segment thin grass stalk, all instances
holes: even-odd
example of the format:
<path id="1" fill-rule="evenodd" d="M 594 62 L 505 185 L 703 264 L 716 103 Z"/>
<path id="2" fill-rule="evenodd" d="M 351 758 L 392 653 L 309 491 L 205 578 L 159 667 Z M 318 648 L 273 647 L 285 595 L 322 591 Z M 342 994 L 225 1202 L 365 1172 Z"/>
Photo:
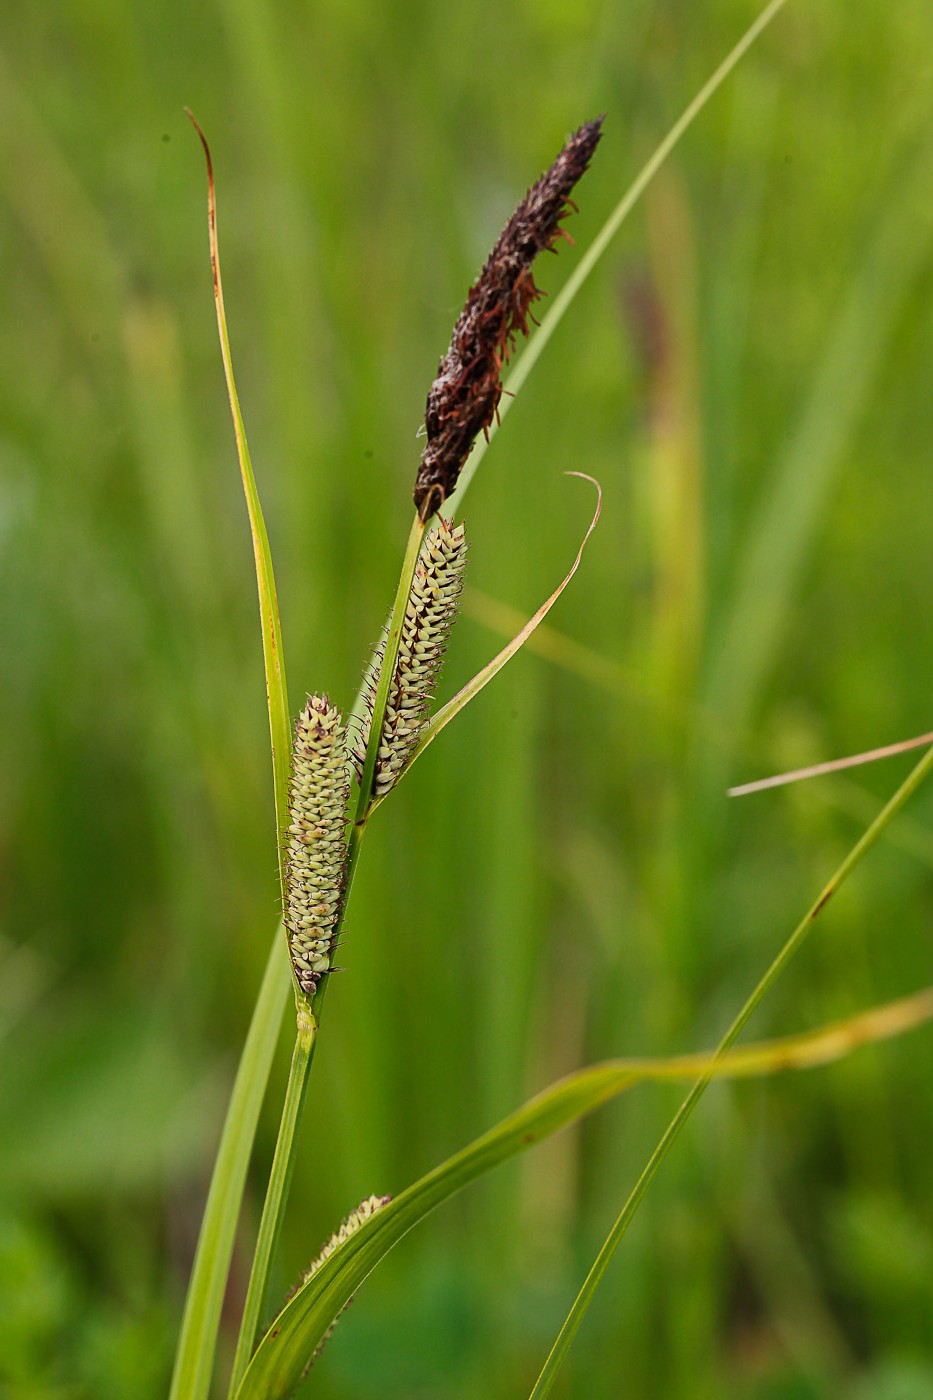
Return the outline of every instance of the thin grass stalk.
<path id="1" fill-rule="evenodd" d="M 735 1042 L 763 999 L 805 940 L 820 913 L 900 810 L 933 770 L 933 752 L 932 748 L 921 759 L 849 853 L 803 917 L 737 1014 L 718 1046 L 710 1067 L 693 1085 L 650 1157 L 616 1220 L 574 1302 L 528 1400 L 541 1400 L 549 1394 L 560 1366 L 569 1349 L 598 1286 L 649 1187 L 664 1160 L 715 1074 L 716 1067 Z"/>
<path id="2" fill-rule="evenodd" d="M 235 1395 L 255 1349 L 269 1288 L 269 1277 L 281 1229 L 295 1163 L 296 1149 L 316 1040 L 316 1023 L 309 1011 L 303 1010 L 298 1013 L 298 1031 L 293 1051 L 279 1131 L 256 1243 L 228 1392 L 231 1397 Z"/>
<path id="3" fill-rule="evenodd" d="M 285 940 L 280 925 L 269 956 L 228 1107 L 201 1226 L 187 1295 L 168 1400 L 205 1400 L 209 1393 L 219 1324 L 244 1185 L 256 1127 L 278 1039 L 288 991 Z"/>
<path id="4" fill-rule="evenodd" d="M 900 755 L 913 749 L 933 745 L 933 731 L 904 741 L 900 741 L 855 754 L 815 764 L 737 785 L 727 789 L 727 797 L 740 797 L 770 789 L 818 777 L 832 775 L 854 767 Z"/>

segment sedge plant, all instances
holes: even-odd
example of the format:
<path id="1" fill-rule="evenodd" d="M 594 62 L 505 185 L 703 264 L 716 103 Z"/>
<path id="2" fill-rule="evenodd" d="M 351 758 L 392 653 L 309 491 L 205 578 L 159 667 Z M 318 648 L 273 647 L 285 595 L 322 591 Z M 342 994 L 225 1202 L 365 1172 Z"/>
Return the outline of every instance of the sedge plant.
<path id="1" fill-rule="evenodd" d="M 427 747 L 526 642 L 573 579 L 601 512 L 601 490 L 592 478 L 576 472 L 596 490 L 596 506 L 570 569 L 551 595 L 491 662 L 452 699 L 435 711 L 434 696 L 462 594 L 468 545 L 459 511 L 473 471 L 508 407 L 503 377 L 521 337 L 528 337 L 539 292 L 531 268 L 539 254 L 558 245 L 576 188 L 601 142 L 602 120 L 581 125 L 520 203 L 501 234 L 468 297 L 427 398 L 426 441 L 413 488 L 414 513 L 394 600 L 352 713 L 344 716 L 324 693 L 311 693 L 292 724 L 271 553 L 236 392 L 223 298 L 210 151 L 199 129 L 208 165 L 210 241 L 218 326 L 254 550 L 268 697 L 282 912 L 238 1073 L 216 1162 L 188 1293 L 171 1390 L 172 1400 L 205 1400 L 214 1382 L 220 1314 L 252 1143 L 283 1015 L 292 1006 L 297 1034 L 227 1391 L 232 1400 L 278 1400 L 299 1385 L 355 1291 L 396 1242 L 440 1203 L 491 1169 L 642 1081 L 690 1080 L 692 1086 L 613 1225 L 530 1392 L 536 1397 L 547 1395 L 596 1290 L 656 1172 L 712 1079 L 810 1067 L 840 1057 L 864 1042 L 895 1035 L 933 1018 L 933 992 L 928 990 L 806 1035 L 737 1050 L 734 1044 L 763 997 L 807 936 L 828 901 L 933 767 L 933 752 L 926 754 L 825 885 L 749 996 L 713 1053 L 663 1060 L 615 1060 L 581 1069 L 542 1093 L 396 1196 L 371 1195 L 344 1221 L 278 1309 L 269 1297 L 270 1274 L 285 1212 L 323 1007 L 368 823 Z M 510 396 L 517 392 L 576 293 L 659 164 L 785 0 L 772 0 L 710 80 L 617 206 L 507 380 Z"/>

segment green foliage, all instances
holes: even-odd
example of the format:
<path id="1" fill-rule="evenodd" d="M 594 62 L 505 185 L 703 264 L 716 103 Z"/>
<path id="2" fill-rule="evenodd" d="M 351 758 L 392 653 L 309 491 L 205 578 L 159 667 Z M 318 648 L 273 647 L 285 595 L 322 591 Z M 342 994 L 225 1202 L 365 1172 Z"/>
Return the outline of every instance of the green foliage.
<path id="1" fill-rule="evenodd" d="M 456 310 L 505 214 L 573 125 L 604 108 L 607 133 L 569 229 L 580 247 L 756 9 L 743 4 L 383 6 L 116 6 L 97 0 L 33 8 L 13 1 L 0 16 L 0 565 L 2 1190 L 19 1244 L 0 1247 L 0 1293 L 29 1314 L 0 1354 L 1 1383 L 16 1397 L 162 1396 L 211 1158 L 277 913 L 276 854 L 254 580 L 216 344 L 204 236 L 202 161 L 180 109 L 190 103 L 210 131 L 220 186 L 230 331 L 276 568 L 292 684 L 348 705 L 383 620 L 408 522 L 423 399 Z M 372 825 L 315 1067 L 312 1124 L 298 1161 L 277 1287 L 282 1295 L 346 1212 L 370 1192 L 396 1191 L 563 1071 L 612 1054 L 662 1054 L 715 1040 L 791 923 L 911 762 L 729 805 L 726 783 L 929 729 L 933 456 L 929 91 L 918 59 L 933 42 L 924 0 L 815 8 L 792 0 L 660 177 L 548 346 L 470 490 L 471 578 L 443 681 L 451 695 L 502 643 L 471 614 L 470 587 L 531 610 L 578 539 L 562 470 L 581 467 L 603 481 L 605 510 L 582 575 L 548 620 L 611 667 L 575 674 L 538 658 L 519 657 L 423 758 Z M 713 1090 L 643 1207 L 566 1367 L 567 1394 L 729 1396 L 910 1400 L 931 1390 L 930 1318 L 911 1286 L 929 1256 L 931 1096 L 919 1038 L 810 1079 Z M 437 1215 L 368 1281 L 312 1377 L 323 1400 L 525 1395 L 588 1265 L 674 1105 L 645 1093 L 524 1158 Z M 925 791 L 825 917 L 819 936 L 767 1002 L 755 1029 L 797 1029 L 927 981 L 933 797 Z M 573 253 L 541 271 L 552 294 L 567 278 Z M 250 1175 L 247 1224 L 255 1224 L 266 1174 Z M 266 1162 L 277 1123 L 271 1108 L 259 1127 Z M 234 1253 L 241 1288 L 252 1235 Z"/>
<path id="2" fill-rule="evenodd" d="M 933 990 L 812 1034 L 737 1050 L 722 1059 L 767 988 L 769 978 L 763 978 L 714 1054 L 694 1057 L 606 1062 L 564 1077 L 393 1199 L 370 1197 L 366 1217 L 346 1222 L 273 1321 L 239 1387 L 233 1387 L 237 1400 L 261 1400 L 291 1394 L 364 1279 L 405 1234 L 446 1200 L 517 1153 L 531 1150 L 536 1144 L 639 1083 L 695 1078 L 695 1083 L 628 1202 L 587 1281 L 535 1386 L 534 1395 L 549 1393 L 561 1363 L 611 1257 L 653 1174 L 652 1169 L 713 1078 L 760 1074 L 824 1064 L 859 1045 L 927 1023 L 933 1016 Z M 801 936 L 795 933 L 785 946 L 788 957 Z"/>

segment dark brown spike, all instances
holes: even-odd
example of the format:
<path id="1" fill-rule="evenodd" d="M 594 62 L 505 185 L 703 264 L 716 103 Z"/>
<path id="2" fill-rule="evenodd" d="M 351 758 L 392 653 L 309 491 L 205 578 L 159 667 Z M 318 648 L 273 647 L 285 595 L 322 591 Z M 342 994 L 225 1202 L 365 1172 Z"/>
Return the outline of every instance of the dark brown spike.
<path id="1" fill-rule="evenodd" d="M 438 374 L 428 394 L 425 417 L 427 440 L 416 479 L 414 501 L 422 520 L 428 519 L 452 492 L 478 433 L 487 431 L 494 419 L 502 391 L 501 366 L 508 361 L 518 331 L 527 336 L 531 304 L 542 294 L 531 276 L 531 267 L 539 252 L 551 248 L 563 231 L 561 221 L 575 206 L 568 196 L 587 168 L 600 138 L 602 116 L 576 130 L 548 170 L 534 183 L 503 229 L 456 323 L 448 351 L 439 364 Z"/>

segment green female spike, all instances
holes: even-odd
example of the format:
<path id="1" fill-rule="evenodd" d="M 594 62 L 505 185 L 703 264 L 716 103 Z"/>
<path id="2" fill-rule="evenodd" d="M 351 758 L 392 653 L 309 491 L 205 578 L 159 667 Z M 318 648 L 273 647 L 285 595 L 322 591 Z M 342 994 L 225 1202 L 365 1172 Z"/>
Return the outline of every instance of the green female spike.
<path id="1" fill-rule="evenodd" d="M 285 922 L 292 965 L 297 983 L 307 998 L 312 999 L 322 976 L 330 969 L 334 938 L 342 911 L 347 881 L 347 853 L 346 830 L 350 786 L 345 726 L 339 709 L 330 705 L 326 696 L 310 696 L 295 724 L 290 785 L 286 853 L 286 895 Z"/>

